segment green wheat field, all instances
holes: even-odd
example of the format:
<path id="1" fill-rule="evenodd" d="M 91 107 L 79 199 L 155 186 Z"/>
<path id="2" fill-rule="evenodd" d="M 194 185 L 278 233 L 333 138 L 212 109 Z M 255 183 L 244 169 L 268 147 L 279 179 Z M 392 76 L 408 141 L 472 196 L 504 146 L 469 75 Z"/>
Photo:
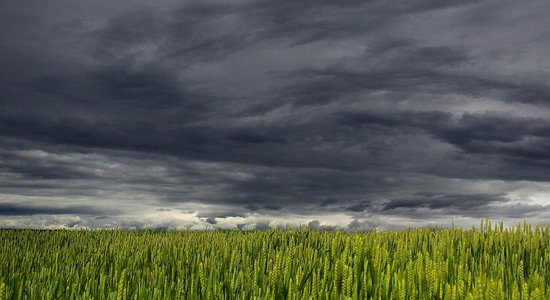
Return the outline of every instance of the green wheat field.
<path id="1" fill-rule="evenodd" d="M 257 231 L 219 230 L 212 231 L 92 230 L 0 230 L 0 299 L 472 299 L 550 299 L 550 227 L 533 227 L 525 223 L 511 228 L 505 228 L 501 223 L 493 226 L 487 220 L 476 229 L 451 228 L 447 229 L 422 228 L 393 231 L 378 231 L 357 233 L 311 230 L 306 228 L 291 230 L 276 229 Z"/>

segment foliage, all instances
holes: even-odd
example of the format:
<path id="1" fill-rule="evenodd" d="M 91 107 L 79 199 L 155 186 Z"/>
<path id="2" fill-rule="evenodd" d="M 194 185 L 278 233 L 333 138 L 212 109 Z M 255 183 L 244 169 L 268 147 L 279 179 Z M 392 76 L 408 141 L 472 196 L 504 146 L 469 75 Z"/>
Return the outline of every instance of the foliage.
<path id="1" fill-rule="evenodd" d="M 295 230 L 274 229 L 261 231 L 220 230 L 216 231 L 168 231 L 80 230 L 76 231 L 60 230 L 44 231 L 22 230 L 0 230 L 0 299 L 263 299 L 545 299 L 550 299 L 550 291 L 547 287 L 550 280 L 550 235 L 548 227 L 532 227 L 525 223 L 514 228 L 505 228 L 500 224 L 494 227 L 487 221 L 478 229 L 464 229 L 460 228 L 440 229 L 421 228 L 395 231 L 355 233 L 311 230 L 306 228 Z"/>

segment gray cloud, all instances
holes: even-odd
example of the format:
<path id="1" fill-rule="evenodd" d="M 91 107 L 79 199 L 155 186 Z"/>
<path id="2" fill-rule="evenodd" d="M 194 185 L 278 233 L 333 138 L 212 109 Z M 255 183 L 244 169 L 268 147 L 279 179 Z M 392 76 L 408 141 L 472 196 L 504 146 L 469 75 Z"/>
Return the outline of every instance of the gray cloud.
<path id="1" fill-rule="evenodd" d="M 362 222 L 357 219 L 355 219 L 347 225 L 347 229 L 351 231 L 371 231 L 376 227 L 375 224 L 372 223 L 368 221 L 364 221 Z"/>
<path id="2" fill-rule="evenodd" d="M 416 195 L 410 198 L 391 199 L 384 207 L 383 210 L 389 210 L 403 208 L 414 208 L 427 207 L 431 209 L 442 209 L 451 207 L 467 211 L 497 202 L 505 202 L 510 201 L 499 195 L 483 195 L 485 194 L 478 195 L 474 194 L 470 195 L 464 194 L 444 194 L 422 193 L 417 193 Z"/>
<path id="3" fill-rule="evenodd" d="M 548 212 L 550 152 L 550 100 L 547 17 L 548 3 L 538 0 L 519 6 L 516 2 L 470 1 L 452 2 L 430 1 L 249 1 L 123 2 L 96 1 L 89 3 L 53 1 L 48 5 L 10 0 L 1 5 L 0 34 L 6 42 L 0 45 L 0 203 L 3 218 L 0 227 L 73 227 L 186 228 L 263 228 L 270 224 L 309 224 L 314 227 L 337 225 L 352 230 L 432 224 L 457 216 L 470 220 L 480 217 L 543 220 Z"/>
<path id="4" fill-rule="evenodd" d="M 91 215 L 104 213 L 104 211 L 98 209 L 92 206 L 61 206 L 57 207 L 45 206 L 37 206 L 25 205 L 14 203 L 0 203 L 0 215 L 7 216 L 35 215 L 57 215 L 76 214 Z"/>

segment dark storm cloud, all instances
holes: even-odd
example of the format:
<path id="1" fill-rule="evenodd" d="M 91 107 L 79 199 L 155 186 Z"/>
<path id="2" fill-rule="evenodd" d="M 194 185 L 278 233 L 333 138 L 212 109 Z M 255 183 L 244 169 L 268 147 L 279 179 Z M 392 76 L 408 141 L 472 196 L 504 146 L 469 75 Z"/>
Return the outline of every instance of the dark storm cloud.
<path id="1" fill-rule="evenodd" d="M 339 201 L 336 199 L 327 199 L 323 201 L 320 205 L 321 207 L 325 207 L 336 203 Z"/>
<path id="2" fill-rule="evenodd" d="M 223 226 L 231 221 L 241 228 L 265 226 L 263 218 L 317 220 L 311 226 L 327 225 L 343 214 L 350 219 L 338 221 L 352 231 L 375 227 L 375 215 L 430 219 L 436 215 L 527 217 L 546 213 L 546 205 L 527 202 L 545 197 L 538 194 L 550 182 L 550 93 L 547 52 L 547 4 L 541 0 L 519 7 L 514 2 L 470 1 L 237 1 L 225 4 L 219 1 L 87 3 L 53 1 L 47 5 L 9 0 L 1 5 L 0 34 L 5 42 L 0 45 L 0 192 L 3 216 L 63 215 L 68 218 L 29 221 L 30 226 L 48 226 L 56 222 L 96 226 L 112 226 L 173 228 L 186 221 L 190 226 Z M 73 220 L 64 215 L 103 215 L 103 219 Z M 65 204 L 52 208 L 40 206 L 46 200 Z M 107 207 L 108 215 L 95 207 Z"/>
<path id="3" fill-rule="evenodd" d="M 357 212 L 362 212 L 370 208 L 371 208 L 371 203 L 367 201 L 361 201 L 360 203 L 353 205 L 347 207 L 346 209 L 350 211 Z"/>
<path id="4" fill-rule="evenodd" d="M 90 206 L 72 206 L 54 207 L 29 205 L 25 205 L 14 203 L 0 203 L 0 215 L 7 216 L 35 215 L 62 215 L 66 214 L 85 215 L 92 215 L 104 213 L 104 211 L 95 208 Z"/>
<path id="5" fill-rule="evenodd" d="M 266 210 L 279 210 L 283 207 L 276 205 L 266 205 L 262 207 L 256 206 L 258 205 L 251 204 L 249 205 L 247 205 L 243 208 L 245 208 L 252 211 L 260 211 L 261 209 Z"/>
<path id="6" fill-rule="evenodd" d="M 334 27 L 344 19 L 339 14 L 326 20 L 307 20 L 304 15 L 340 8 L 345 10 L 346 6 L 336 3 L 329 5 L 317 3 L 297 3 L 289 1 L 277 3 L 261 2 L 239 3 L 223 3 L 192 2 L 170 13 L 151 10 L 138 10 L 122 14 L 109 21 L 105 27 L 95 33 L 98 40 L 97 47 L 94 52 L 100 59 L 123 59 L 132 61 L 140 54 L 129 50 L 135 47 L 152 44 L 159 48 L 160 59 L 172 60 L 185 66 L 204 60 L 221 59 L 230 54 L 265 40 L 284 39 L 296 39 L 298 43 L 356 30 L 350 21 L 344 28 Z M 361 3 L 350 3 L 351 8 L 361 7 Z"/>
<path id="7" fill-rule="evenodd" d="M 548 166 L 550 154 L 550 123 L 547 119 L 537 118 L 518 118 L 491 113 L 477 114 L 465 114 L 456 116 L 440 111 L 428 111 L 424 112 L 408 111 L 393 112 L 367 111 L 362 112 L 354 111 L 339 114 L 339 123 L 354 129 L 370 130 L 374 127 L 379 127 L 394 131 L 399 129 L 406 130 L 419 130 L 458 148 L 465 154 L 481 154 L 497 156 L 512 167 L 519 168 L 515 179 L 548 180 Z M 493 178 L 511 179 L 515 176 L 500 169 L 500 174 L 491 174 Z M 523 168 L 531 171 L 528 175 L 522 172 Z"/>
<path id="8" fill-rule="evenodd" d="M 334 65 L 319 69 L 308 68 L 296 71 L 292 74 L 296 82 L 281 88 L 281 97 L 295 100 L 296 105 L 321 105 L 336 101 L 341 101 L 346 96 L 360 92 L 390 91 L 404 93 L 410 92 L 453 93 L 479 94 L 481 89 L 490 90 L 497 83 L 491 84 L 482 79 L 459 74 L 451 74 L 446 72 L 446 68 L 468 62 L 467 53 L 462 49 L 441 46 L 435 47 L 420 46 L 408 39 L 399 39 L 379 37 L 372 40 L 373 44 L 356 62 L 355 70 L 345 67 Z M 289 76 L 287 73 L 280 76 Z M 393 102 L 401 99 L 392 99 Z"/>
<path id="9" fill-rule="evenodd" d="M 485 78 L 478 75 L 451 73 L 445 70 L 451 66 L 468 63 L 467 55 L 459 50 L 445 47 L 427 47 L 423 48 L 407 47 L 391 47 L 382 51 L 379 55 L 367 52 L 363 62 L 358 62 L 369 69 L 355 71 L 351 71 L 340 66 L 333 66 L 321 69 L 306 69 L 297 71 L 292 75 L 296 78 L 296 82 L 282 88 L 280 97 L 291 99 L 295 105 L 321 105 L 336 101 L 341 101 L 347 96 L 360 92 L 365 93 L 381 91 L 398 93 L 402 95 L 389 101 L 399 102 L 409 98 L 403 95 L 409 93 L 431 93 L 440 96 L 452 94 L 470 96 L 477 98 L 497 93 L 502 95 L 500 99 L 510 102 L 520 102 L 547 106 L 550 105 L 550 85 L 534 83 L 520 83 L 512 81 Z M 368 65 L 369 60 L 373 60 L 372 66 Z M 387 54 L 392 52 L 396 50 L 396 54 Z M 282 74 L 283 78 L 289 74 Z"/>
<path id="10" fill-rule="evenodd" d="M 31 164 L 27 159 L 11 154 L 0 154 L 1 158 L 0 158 L 4 163 L 2 167 L 2 171 L 19 174 L 25 178 L 46 179 L 70 179 L 86 177 L 87 178 L 94 177 L 94 175 L 77 170 L 69 166 L 64 166 L 61 164 L 45 164 L 39 161 L 35 164 Z"/>
<path id="11" fill-rule="evenodd" d="M 102 60 L 121 60 L 127 63 L 135 62 L 153 48 L 157 62 L 166 62 L 186 67 L 198 62 L 222 59 L 238 51 L 242 51 L 261 43 L 288 43 L 292 45 L 311 43 L 322 40 L 338 40 L 350 37 L 361 37 L 370 32 L 379 32 L 384 28 L 392 25 L 392 21 L 412 13 L 469 5 L 474 1 L 463 1 L 459 3 L 416 2 L 404 5 L 398 1 L 391 1 L 384 3 L 377 1 L 349 1 L 342 3 L 335 1 L 308 1 L 304 2 L 280 1 L 275 3 L 268 1 L 259 1 L 224 3 L 197 2 L 193 1 L 171 11 L 156 9 L 136 9 L 120 14 L 109 20 L 105 26 L 92 35 L 97 39 L 92 54 Z M 462 53 L 446 53 L 444 48 L 434 48 L 421 49 L 419 55 L 428 55 L 433 59 L 444 64 L 452 64 Z"/>
<path id="12" fill-rule="evenodd" d="M 532 204 L 527 203 L 523 204 L 518 203 L 510 204 L 510 200 L 503 195 L 493 194 L 452 194 L 418 193 L 409 197 L 405 198 L 390 199 L 382 208 L 382 213 L 389 215 L 404 215 L 413 218 L 425 219 L 432 215 L 444 212 L 444 215 L 448 215 L 460 217 L 486 218 L 490 216 L 494 218 L 522 218 L 535 217 L 542 212 L 548 211 L 548 205 Z"/>
<path id="13" fill-rule="evenodd" d="M 467 211 L 497 202 L 505 202 L 509 201 L 501 195 L 471 194 L 473 195 L 461 194 L 446 194 L 424 193 L 417 193 L 412 197 L 408 198 L 392 199 L 384 205 L 383 210 L 389 210 L 403 208 L 417 208 L 426 207 L 432 209 L 456 208 L 458 209 Z"/>

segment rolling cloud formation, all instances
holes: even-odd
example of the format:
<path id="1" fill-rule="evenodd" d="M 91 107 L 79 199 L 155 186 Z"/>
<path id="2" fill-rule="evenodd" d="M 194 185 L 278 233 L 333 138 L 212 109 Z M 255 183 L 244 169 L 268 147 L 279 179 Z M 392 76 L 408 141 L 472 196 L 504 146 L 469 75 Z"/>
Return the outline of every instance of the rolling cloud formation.
<path id="1" fill-rule="evenodd" d="M 352 230 L 445 224 L 471 225 L 486 217 L 514 222 L 525 220 L 545 224 L 550 216 L 550 110 L 550 3 L 546 1 L 259 1 L 91 1 L 6 1 L 0 4 L 0 192 L 0 227 L 56 227 L 255 228 L 288 223 L 347 227 Z"/>

